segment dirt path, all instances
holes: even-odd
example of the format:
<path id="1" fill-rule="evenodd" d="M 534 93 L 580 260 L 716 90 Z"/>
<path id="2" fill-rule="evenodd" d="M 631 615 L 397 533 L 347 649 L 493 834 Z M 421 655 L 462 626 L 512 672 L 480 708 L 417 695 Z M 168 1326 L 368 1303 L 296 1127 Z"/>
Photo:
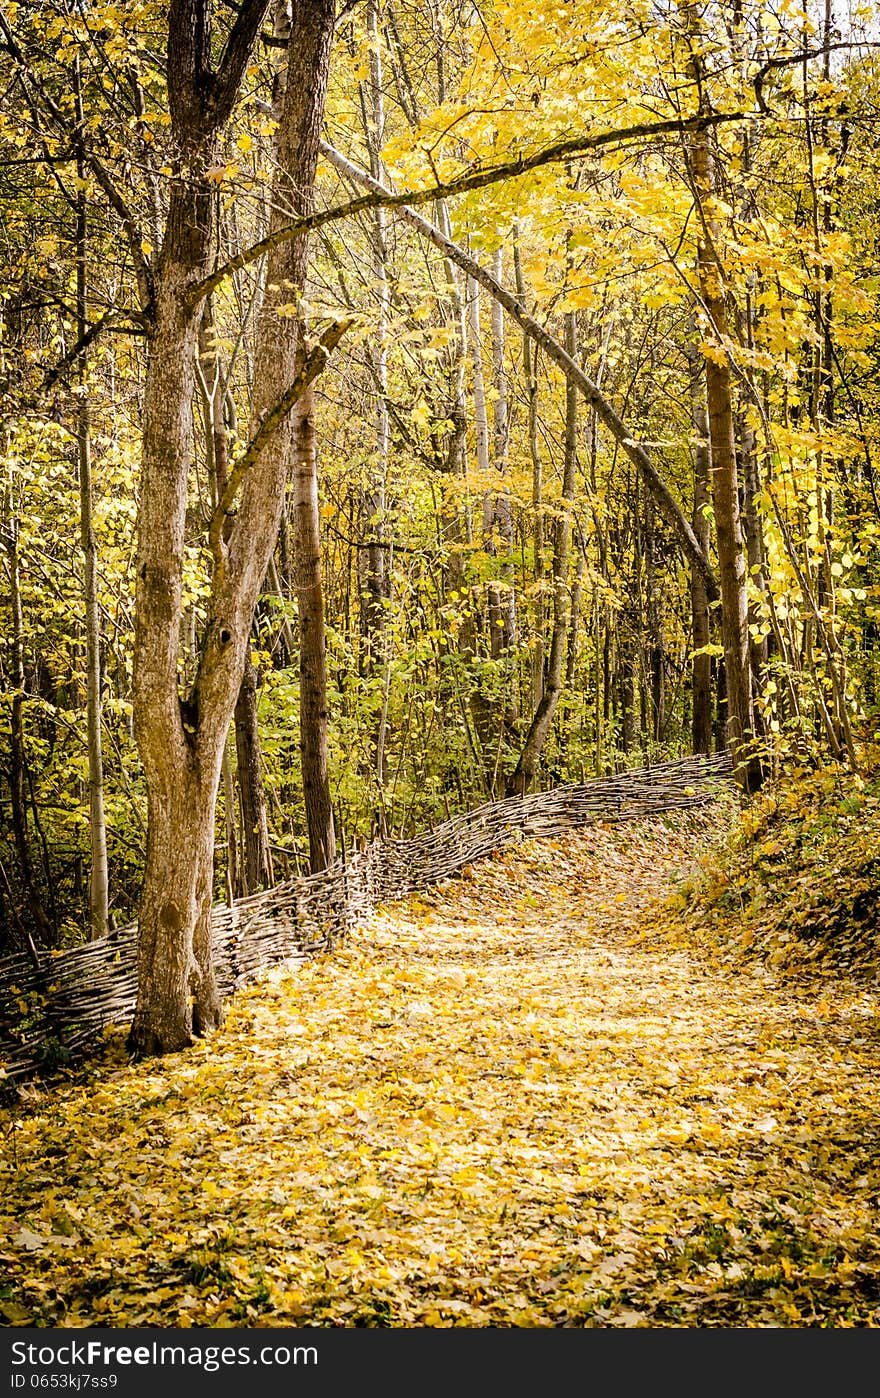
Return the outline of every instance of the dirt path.
<path id="1" fill-rule="evenodd" d="M 105 1067 L 100 1079 L 46 1094 L 6 1137 L 7 1170 L 0 1177 L 0 1265 L 8 1270 L 0 1301 L 7 1323 L 71 1325 L 876 1325 L 880 1320 L 880 1254 L 876 1239 L 880 1057 L 876 995 L 832 980 L 798 982 L 751 970 L 736 974 L 657 932 L 658 896 L 691 860 L 706 822 L 693 818 L 532 844 L 466 871 L 463 878 L 384 912 L 353 943 L 295 973 L 276 972 L 234 1000 L 227 1026 L 210 1044 L 158 1065 Z"/>

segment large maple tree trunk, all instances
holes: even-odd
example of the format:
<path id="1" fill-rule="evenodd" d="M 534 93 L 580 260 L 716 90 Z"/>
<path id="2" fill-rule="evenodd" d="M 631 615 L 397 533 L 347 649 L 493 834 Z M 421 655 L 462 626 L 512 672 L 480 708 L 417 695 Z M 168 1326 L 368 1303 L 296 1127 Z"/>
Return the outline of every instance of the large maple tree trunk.
<path id="1" fill-rule="evenodd" d="M 133 691 L 135 730 L 146 779 L 148 798 L 147 860 L 139 919 L 138 999 L 129 1042 L 137 1054 L 172 1051 L 190 1043 L 193 1027 L 191 992 L 196 989 L 196 1018 L 202 1030 L 219 1021 L 220 1007 L 211 989 L 209 948 L 200 947 L 204 967 L 197 973 L 195 936 L 200 887 L 205 883 L 205 865 L 213 862 L 214 807 L 231 702 L 217 703 L 200 713 L 180 699 L 177 682 L 186 491 L 197 322 L 180 309 L 177 277 L 169 285 L 160 285 L 146 386 L 140 508 Z M 224 651 L 230 689 L 243 659 L 243 646 L 235 646 L 232 625 L 215 630 L 208 643 L 219 660 Z"/>
<path id="2" fill-rule="evenodd" d="M 139 921 L 138 971 L 138 1001 L 131 1033 L 132 1042 L 140 1053 L 169 1052 L 188 1046 L 194 1031 L 201 1032 L 219 1022 L 220 1004 L 208 950 L 213 864 L 213 835 L 217 785 L 211 774 L 201 775 L 193 756 L 182 753 L 171 784 L 150 791 L 146 869 Z"/>
<path id="3" fill-rule="evenodd" d="M 278 298 L 266 297 L 258 328 L 254 431 L 246 468 L 240 461 L 212 520 L 210 538 L 214 561 L 211 599 L 196 681 L 187 697 L 178 692 L 182 576 L 195 370 L 203 285 L 213 259 L 213 187 L 208 177 L 219 131 L 231 113 L 268 0 L 243 0 L 216 71 L 211 71 L 210 0 L 172 0 L 169 11 L 168 78 L 171 131 L 178 151 L 164 239 L 151 304 L 138 527 L 137 589 L 133 685 L 135 728 L 148 791 L 148 850 L 139 926 L 138 999 L 129 1043 L 137 1054 L 173 1051 L 219 1022 L 221 1008 L 212 966 L 210 924 L 215 808 L 226 737 L 241 684 L 254 608 L 276 537 L 284 495 L 289 445 L 288 417 L 298 391 L 296 346 L 280 336 L 287 353 L 277 356 Z M 288 87 L 278 133 L 274 207 L 308 207 L 312 196 L 334 18 L 333 0 L 297 5 L 292 26 Z M 303 288 L 307 254 L 305 238 L 268 263 L 268 281 L 283 287 L 285 302 Z"/>

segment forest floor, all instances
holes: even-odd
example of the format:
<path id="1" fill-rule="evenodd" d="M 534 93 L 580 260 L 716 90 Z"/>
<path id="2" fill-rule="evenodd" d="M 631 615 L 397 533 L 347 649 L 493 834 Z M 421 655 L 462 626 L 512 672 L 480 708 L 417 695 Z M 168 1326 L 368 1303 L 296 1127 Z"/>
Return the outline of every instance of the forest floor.
<path id="1" fill-rule="evenodd" d="M 880 1025 L 876 982 L 829 965 L 775 964 L 743 954 L 734 965 L 723 937 L 700 941 L 698 919 L 683 916 L 682 882 L 726 816 L 717 810 L 526 844 L 465 870 L 461 877 L 380 911 L 369 926 L 334 952 L 297 969 L 272 971 L 232 1000 L 224 1029 L 182 1056 L 129 1066 L 118 1037 L 90 1072 L 63 1085 L 37 1089 L 6 1124 L 0 1183 L 0 1314 L 10 1326 L 875 1326 L 880 1324 L 880 1149 Z"/>

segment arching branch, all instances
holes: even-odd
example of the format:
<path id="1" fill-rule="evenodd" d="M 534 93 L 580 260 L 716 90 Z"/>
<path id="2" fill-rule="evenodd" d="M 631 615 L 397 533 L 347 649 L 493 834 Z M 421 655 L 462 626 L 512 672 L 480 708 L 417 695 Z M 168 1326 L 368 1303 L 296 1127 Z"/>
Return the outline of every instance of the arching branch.
<path id="1" fill-rule="evenodd" d="M 449 238 L 436 226 L 406 204 L 398 202 L 395 206 L 402 217 L 433 243 L 446 256 L 486 289 L 489 293 L 562 371 L 594 409 L 598 417 L 636 466 L 662 512 L 674 529 L 686 554 L 702 576 L 709 601 L 719 598 L 719 586 L 710 562 L 681 508 L 653 462 L 647 448 L 635 438 L 599 387 L 579 366 L 556 339 L 538 322 L 526 313 L 515 296 L 509 292 L 467 252 Z M 384 191 L 384 186 L 329 145 L 322 142 L 321 151 L 342 174 L 373 191 Z"/>
<path id="2" fill-rule="evenodd" d="M 273 248 L 306 231 L 313 231 L 330 223 L 380 207 L 405 209 L 476 190 L 589 151 L 618 147 L 632 140 L 696 131 L 732 122 L 758 119 L 762 113 L 736 111 L 640 123 L 617 130 L 584 135 L 560 141 L 533 153 L 472 170 L 445 183 L 438 183 L 430 188 L 397 194 L 380 185 L 352 201 L 293 220 L 232 258 L 195 286 L 190 293 L 190 305 L 194 306 L 236 271 L 258 260 Z"/>

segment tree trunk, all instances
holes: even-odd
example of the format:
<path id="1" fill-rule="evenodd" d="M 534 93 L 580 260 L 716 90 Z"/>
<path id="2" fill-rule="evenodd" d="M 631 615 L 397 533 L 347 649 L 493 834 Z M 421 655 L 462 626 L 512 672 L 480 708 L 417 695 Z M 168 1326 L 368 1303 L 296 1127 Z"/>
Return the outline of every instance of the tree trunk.
<path id="1" fill-rule="evenodd" d="M 186 753 L 168 785 L 149 791 L 147 855 L 139 927 L 138 964 L 138 1000 L 130 1038 L 140 1054 L 172 1052 L 188 1046 L 194 1033 L 213 1027 L 219 1020 L 219 997 L 206 945 L 210 937 L 211 892 L 213 861 L 213 822 L 218 782 L 200 775 L 195 758 Z"/>
<path id="2" fill-rule="evenodd" d="M 709 754 L 712 749 L 712 658 L 708 650 L 711 635 L 709 606 L 702 577 L 697 568 L 692 568 L 690 581 L 692 632 L 694 655 L 692 665 L 692 750 L 694 754 Z M 703 548 L 708 552 L 710 531 L 706 510 L 709 502 L 710 472 L 709 425 L 703 390 L 704 379 L 702 358 L 695 344 L 685 350 L 689 367 L 689 387 L 694 438 L 694 496 L 693 529 Z"/>
<path id="3" fill-rule="evenodd" d="M 388 579 L 385 517 L 390 440 L 388 400 L 388 330 L 392 298 L 387 265 L 386 209 L 374 210 L 371 243 L 372 269 L 379 303 L 375 334 L 369 346 L 377 388 L 375 404 L 376 458 L 369 468 L 369 479 L 363 494 L 363 509 L 368 545 L 362 552 L 361 620 L 364 674 L 369 675 L 386 665 Z M 381 179 L 383 172 L 381 161 L 385 122 L 382 61 L 376 0 L 369 0 L 367 11 L 370 76 L 368 89 L 361 83 L 361 100 L 365 135 L 373 177 Z M 381 703 L 374 732 L 374 763 L 376 779 L 381 792 L 386 780 L 387 703 Z"/>
<path id="4" fill-rule="evenodd" d="M 235 708 L 236 771 L 241 805 L 242 849 L 241 867 L 245 892 L 250 893 L 273 886 L 274 876 L 270 846 L 257 713 L 257 674 L 248 651 L 245 660 L 243 677 Z"/>
<path id="5" fill-rule="evenodd" d="M 713 503 L 716 527 L 727 694 L 727 738 L 733 754 L 738 780 L 748 791 L 760 783 L 760 767 L 748 751 L 754 735 L 745 552 L 741 521 L 731 374 L 725 346 L 729 336 L 726 296 L 718 252 L 718 229 L 711 212 L 713 184 L 710 150 L 706 133 L 697 134 L 690 150 L 696 198 L 702 207 L 704 234 L 698 249 L 698 273 L 703 304 L 710 320 L 709 331 L 714 343 L 706 359 L 706 377 Z"/>
<path id="6" fill-rule="evenodd" d="M 45 908 L 32 861 L 27 812 L 27 763 L 23 715 L 25 684 L 23 620 L 21 599 L 17 532 L 17 521 L 9 520 L 4 536 L 9 561 L 10 595 L 12 614 L 12 697 L 10 717 L 10 755 L 9 778 L 11 805 L 11 821 L 20 877 L 28 910 L 39 942 L 45 947 L 53 946 L 55 938 L 54 928 Z"/>
<path id="7" fill-rule="evenodd" d="M 108 929 L 109 884 L 107 855 L 101 722 L 102 718 L 100 637 L 100 618 L 97 587 L 97 546 L 93 525 L 93 494 L 91 460 L 91 418 L 88 376 L 88 352 L 84 351 L 80 360 L 77 411 L 77 436 L 80 502 L 80 538 L 83 564 L 87 689 L 87 734 L 90 848 L 89 909 L 90 937 L 94 939 L 104 936 Z M 87 199 L 83 188 L 77 196 L 76 257 L 76 288 L 77 336 L 82 341 L 87 329 L 88 272 L 87 257 Z M 83 117 L 77 60 L 76 89 L 77 120 L 81 127 Z M 85 169 L 81 148 L 77 160 L 78 176 L 83 181 Z"/>
<path id="8" fill-rule="evenodd" d="M 758 506 L 761 484 L 759 465 L 754 432 L 743 412 L 738 417 L 739 456 L 742 466 L 744 493 L 744 508 L 743 527 L 749 578 L 760 597 L 766 598 L 767 588 L 762 522 Z M 749 607 L 750 641 L 753 691 L 760 693 L 762 676 L 767 660 L 767 640 L 758 636 L 751 637 L 751 627 L 760 621 L 758 605 L 752 603 Z M 757 725 L 758 717 L 757 711 L 754 716 Z"/>
<path id="9" fill-rule="evenodd" d="M 210 918 L 215 807 L 226 736 L 241 683 L 254 608 L 275 540 L 283 499 L 290 436 L 284 429 L 302 383 L 296 373 L 297 328 L 277 315 L 278 293 L 288 302 L 304 285 L 308 243 L 303 235 L 269 257 L 268 281 L 277 289 L 264 299 L 258 331 L 253 435 L 248 452 L 239 462 L 211 523 L 210 538 L 215 563 L 209 612 L 195 683 L 186 699 L 178 691 L 183 555 L 191 445 L 191 420 L 200 309 L 198 293 L 212 262 L 215 192 L 207 173 L 213 164 L 218 134 L 230 115 L 267 7 L 267 0 L 243 0 L 216 69 L 212 73 L 209 0 L 171 0 L 168 24 L 168 86 L 172 136 L 176 153 L 166 229 L 147 312 L 149 329 L 139 510 L 133 695 L 135 728 L 147 783 L 149 821 L 144 889 L 139 927 L 138 998 L 130 1041 L 136 1054 L 176 1050 L 220 1021 L 220 1003 L 211 962 Z M 281 223 L 290 207 L 307 210 L 312 196 L 333 26 L 333 0 L 297 7 L 290 43 L 287 90 L 278 133 L 273 217 Z M 241 491 L 234 518 L 229 490 Z"/>
<path id="10" fill-rule="evenodd" d="M 665 729 L 665 658 L 662 621 L 662 611 L 658 591 L 655 561 L 655 517 L 652 497 L 647 494 L 644 510 L 645 615 L 648 635 L 647 659 L 648 669 L 645 686 L 647 702 L 643 729 L 658 745 L 662 740 Z"/>
<path id="11" fill-rule="evenodd" d="M 569 622 L 568 611 L 568 573 L 571 530 L 571 515 L 575 497 L 577 453 L 577 415 L 578 395 L 574 383 L 567 379 L 563 478 L 561 508 L 555 527 L 552 569 L 553 583 L 553 622 L 545 683 L 542 696 L 536 708 L 515 769 L 507 783 L 508 794 L 525 793 L 533 782 L 539 758 L 545 744 L 562 691 L 566 640 Z M 576 353 L 576 317 L 573 311 L 565 315 L 565 346 L 567 352 L 573 359 Z"/>
<path id="12" fill-rule="evenodd" d="M 487 404 L 483 366 L 479 292 L 478 284 L 470 276 L 467 281 L 467 302 L 469 345 L 471 355 L 473 412 L 476 464 L 483 496 L 482 513 L 483 547 L 491 557 L 495 551 L 492 530 L 494 511 L 493 497 L 486 484 L 490 469 L 489 430 Z M 480 745 L 488 793 L 494 794 L 501 737 L 501 708 L 494 699 L 485 693 L 482 681 L 478 680 L 471 697 L 471 708 Z M 491 655 L 493 646 L 492 631 L 500 629 L 496 592 L 490 587 L 487 591 L 488 624 L 490 631 L 489 650 Z"/>
<path id="13" fill-rule="evenodd" d="M 707 394 L 712 462 L 712 481 L 722 605 L 722 631 L 727 679 L 727 737 L 737 761 L 743 785 L 752 786 L 747 770 L 740 766 L 745 749 L 753 735 L 753 728 L 745 556 L 739 510 L 738 482 L 733 430 L 729 367 L 709 360 L 707 364 Z M 721 312 L 718 302 L 712 307 L 713 319 L 720 335 L 726 333 L 715 316 Z"/>
<path id="14" fill-rule="evenodd" d="M 500 583 L 494 589 L 493 605 L 489 608 L 493 618 L 491 636 L 491 651 L 493 658 L 499 659 L 509 654 L 516 641 L 516 617 L 513 562 L 513 514 L 510 496 L 505 486 L 493 493 L 492 534 L 503 555 L 499 571 Z M 504 321 L 503 309 L 499 302 L 492 299 L 492 350 L 494 401 L 493 410 L 493 458 L 495 470 L 501 482 L 507 475 L 509 451 L 508 393 L 505 360 Z M 506 725 L 515 722 L 517 709 L 512 677 L 508 677 L 510 686 L 507 700 Z M 503 276 L 503 251 L 499 248 L 494 257 L 493 274 L 500 284 Z"/>
<path id="15" fill-rule="evenodd" d="M 523 363 L 528 404 L 528 421 L 527 432 L 532 473 L 532 575 L 534 596 L 532 625 L 533 629 L 530 646 L 530 685 L 533 710 L 537 708 L 543 695 L 544 681 L 544 638 L 546 619 L 544 564 L 544 528 L 543 465 L 539 442 L 537 358 L 537 348 L 526 331 L 523 335 Z M 514 266 L 517 297 L 524 312 L 526 311 L 526 288 L 518 240 L 514 245 Z"/>
<path id="16" fill-rule="evenodd" d="M 212 862 L 214 809 L 224 742 L 235 691 L 212 711 L 180 698 L 177 685 L 186 491 L 190 451 L 190 407 L 193 389 L 197 328 L 194 316 L 181 313 L 179 277 L 171 278 L 172 258 L 169 253 L 167 279 L 160 289 L 146 384 L 140 507 L 139 511 L 134 676 L 134 719 L 148 793 L 147 856 L 139 921 L 138 999 L 130 1037 L 131 1048 L 139 1054 L 173 1051 L 189 1044 L 194 1026 L 189 994 L 197 987 L 210 998 L 198 1000 L 198 1023 L 204 1029 L 220 1020 L 219 998 L 213 993 L 208 955 L 197 975 L 195 933 L 205 862 Z M 209 641 L 218 660 L 228 652 L 227 672 L 237 671 L 231 624 L 216 629 Z M 185 219 L 181 194 L 174 190 L 168 240 L 173 246 L 174 218 Z"/>
<path id="17" fill-rule="evenodd" d="M 225 813 L 226 843 L 227 841 L 225 868 L 226 899 L 228 907 L 233 905 L 234 899 L 243 892 L 239 872 L 238 846 L 236 814 L 235 782 L 229 750 L 228 740 L 224 750 L 221 768 Z"/>
<path id="18" fill-rule="evenodd" d="M 256 692 L 257 678 L 248 644 L 245 650 L 244 670 L 234 712 L 236 767 L 241 812 L 242 848 L 243 857 L 239 866 L 234 845 L 235 822 L 233 802 L 227 811 L 228 883 L 235 890 L 240 872 L 243 891 L 249 893 L 271 886 L 274 880 L 270 847 L 260 746 Z M 229 484 L 230 468 L 224 406 L 227 390 L 220 364 L 211 299 L 207 297 L 199 337 L 200 360 L 207 372 L 201 380 L 206 428 L 206 445 L 210 471 L 212 501 L 215 511 Z M 228 541 L 230 521 L 225 522 L 223 534 Z M 227 763 L 227 751 L 224 746 L 223 764 Z"/>
<path id="19" fill-rule="evenodd" d="M 628 608 L 621 613 L 618 635 L 618 656 L 617 683 L 620 719 L 619 735 L 621 752 L 626 755 L 630 754 L 635 742 L 635 666 L 633 656 L 633 636 L 635 628 L 635 617 Z"/>
<path id="20" fill-rule="evenodd" d="M 296 583 L 299 607 L 300 651 L 300 743 L 302 776 L 312 873 L 326 868 L 336 856 L 334 819 L 330 797 L 327 752 L 327 681 L 323 589 L 319 518 L 317 464 L 313 395 L 310 389 L 298 403 L 294 416 L 295 465 L 293 494 Z"/>

